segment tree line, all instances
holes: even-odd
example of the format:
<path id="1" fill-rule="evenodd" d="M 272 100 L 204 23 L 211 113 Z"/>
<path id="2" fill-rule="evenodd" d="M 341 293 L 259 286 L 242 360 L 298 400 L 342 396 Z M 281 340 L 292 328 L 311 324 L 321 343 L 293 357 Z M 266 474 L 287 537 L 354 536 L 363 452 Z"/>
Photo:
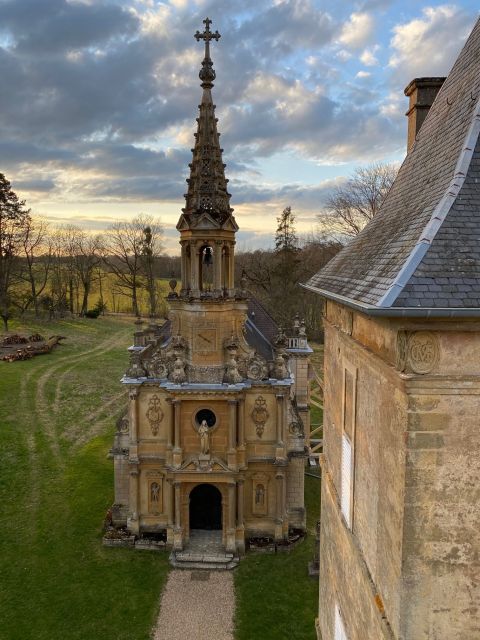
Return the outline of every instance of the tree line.
<path id="1" fill-rule="evenodd" d="M 153 317 L 157 315 L 160 305 L 156 276 L 159 267 L 158 262 L 163 255 L 163 229 L 159 221 L 151 216 L 139 215 L 132 220 L 115 222 L 103 234 L 92 234 L 74 225 L 53 226 L 44 219 L 34 216 L 12 189 L 9 181 L 0 172 L 0 314 L 6 331 L 12 313 L 33 309 L 36 317 L 47 312 L 50 318 L 76 312 L 80 316 L 102 311 L 105 306 L 103 288 L 107 277 L 111 275 L 115 289 L 131 299 L 131 312 L 139 314 L 139 292 L 145 289 L 148 295 L 148 313 Z M 94 283 L 100 292 L 94 309 L 90 309 L 90 298 Z"/>
<path id="2" fill-rule="evenodd" d="M 0 313 L 6 330 L 12 313 L 22 313 L 30 309 L 38 316 L 48 313 L 51 318 L 68 313 L 82 315 L 97 314 L 106 309 L 105 287 L 109 288 L 111 300 L 116 294 L 128 297 L 131 312 L 140 316 L 139 296 L 146 293 L 148 314 L 151 318 L 165 314 L 167 310 L 158 282 L 160 278 L 180 278 L 180 257 L 164 255 L 163 230 L 159 220 L 150 216 L 140 215 L 131 220 L 114 222 L 103 234 L 93 234 L 73 225 L 54 227 L 42 218 L 35 217 L 15 193 L 4 175 L 0 173 Z M 396 176 L 397 168 L 393 165 L 378 163 L 356 169 L 352 176 L 333 191 L 317 216 L 318 230 L 308 238 L 300 240 L 296 232 L 295 217 L 291 207 L 286 207 L 278 218 L 273 248 L 239 252 L 236 256 L 236 283 L 244 278 L 251 293 L 260 300 L 278 323 L 286 327 L 291 324 L 296 313 L 304 317 L 310 336 L 321 338 L 321 306 L 319 297 L 298 286 L 305 282 L 325 264 L 376 215 Z M 94 308 L 90 309 L 93 286 L 98 293 Z"/>

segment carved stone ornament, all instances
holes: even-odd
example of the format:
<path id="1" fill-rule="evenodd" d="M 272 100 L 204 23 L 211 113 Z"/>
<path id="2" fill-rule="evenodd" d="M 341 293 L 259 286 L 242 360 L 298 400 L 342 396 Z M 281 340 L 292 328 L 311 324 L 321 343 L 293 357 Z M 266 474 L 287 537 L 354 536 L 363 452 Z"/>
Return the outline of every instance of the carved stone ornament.
<path id="1" fill-rule="evenodd" d="M 303 431 L 302 426 L 299 422 L 296 421 L 292 421 L 289 426 L 289 431 L 292 435 L 297 436 L 303 435 Z"/>
<path id="2" fill-rule="evenodd" d="M 128 433 L 129 429 L 129 423 L 128 412 L 127 412 L 121 416 L 117 421 L 117 431 L 120 433 Z"/>
<path id="3" fill-rule="evenodd" d="M 167 379 L 169 373 L 168 364 L 166 357 L 162 354 L 155 354 L 146 364 L 146 366 L 149 376 L 158 378 L 163 379 Z"/>
<path id="4" fill-rule="evenodd" d="M 160 398 L 156 394 L 150 398 L 148 408 L 146 412 L 146 417 L 150 425 L 151 430 L 153 435 L 156 436 L 158 433 L 164 414 L 161 408 Z"/>
<path id="5" fill-rule="evenodd" d="M 130 363 L 129 367 L 126 372 L 127 377 L 134 378 L 139 378 L 145 376 L 146 372 L 142 364 L 140 354 L 136 352 L 132 352 L 130 358 Z"/>
<path id="6" fill-rule="evenodd" d="M 397 335 L 396 352 L 396 369 L 399 371 L 404 371 L 406 366 L 407 358 L 407 345 L 408 347 L 407 335 L 405 331 L 398 331 Z"/>
<path id="7" fill-rule="evenodd" d="M 266 405 L 266 401 L 261 395 L 256 398 L 254 407 L 251 414 L 252 419 L 256 427 L 256 432 L 258 437 L 261 438 L 263 434 L 266 423 L 269 417 L 269 413 Z"/>
<path id="8" fill-rule="evenodd" d="M 438 340 L 435 334 L 427 331 L 419 331 L 411 334 L 408 340 L 407 359 L 409 366 L 414 373 L 421 374 L 425 374 L 429 373 L 437 366 L 439 359 L 439 349 Z"/>
<path id="9" fill-rule="evenodd" d="M 253 380 L 260 380 L 268 378 L 268 368 L 265 361 L 259 356 L 255 353 L 247 362 L 246 371 L 248 379 Z"/>

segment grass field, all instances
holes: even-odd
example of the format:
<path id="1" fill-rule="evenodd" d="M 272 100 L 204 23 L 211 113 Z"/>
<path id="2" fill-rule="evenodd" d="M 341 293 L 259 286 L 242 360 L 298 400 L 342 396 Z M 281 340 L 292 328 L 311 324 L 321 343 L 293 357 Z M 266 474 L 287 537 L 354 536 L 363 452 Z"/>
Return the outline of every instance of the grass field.
<path id="1" fill-rule="evenodd" d="M 65 335 L 67 339 L 49 355 L 11 364 L 0 362 L 0 640 L 148 640 L 158 611 L 159 598 L 168 570 L 167 553 L 104 548 L 101 543 L 103 517 L 113 501 L 113 466 L 107 455 L 112 442 L 115 420 L 126 401 L 119 380 L 127 362 L 125 349 L 130 343 L 134 326 L 131 320 L 106 317 L 95 320 L 78 319 L 45 324 L 40 322 L 12 323 L 12 330 Z M 236 619 L 238 640 L 314 640 L 314 619 L 317 608 L 317 582 L 307 576 L 307 563 L 313 557 L 314 535 L 290 553 L 276 556 L 246 556 L 235 573 L 238 607 Z M 306 497 L 310 530 L 318 518 L 319 479 L 306 478 Z"/>
<path id="2" fill-rule="evenodd" d="M 118 319 L 64 321 L 47 325 L 29 323 L 28 330 L 46 334 L 59 333 L 68 339 L 50 355 L 12 364 L 0 362 L 0 492 L 1 520 L 0 639 L 5 640 L 147 640 L 158 609 L 159 596 L 167 573 L 167 557 L 163 554 L 102 548 L 101 531 L 104 514 L 113 501 L 112 464 L 106 457 L 112 438 L 115 418 L 125 401 L 118 381 L 126 362 L 125 347 L 129 344 L 133 326 Z"/>

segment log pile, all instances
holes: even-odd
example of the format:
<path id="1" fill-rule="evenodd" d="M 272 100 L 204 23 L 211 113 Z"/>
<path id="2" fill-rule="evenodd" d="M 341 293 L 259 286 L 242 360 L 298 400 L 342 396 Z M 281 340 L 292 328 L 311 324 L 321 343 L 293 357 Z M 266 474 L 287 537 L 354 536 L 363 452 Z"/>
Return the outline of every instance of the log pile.
<path id="1" fill-rule="evenodd" d="M 50 353 L 55 346 L 66 337 L 56 335 L 52 336 L 46 340 L 39 334 L 34 334 L 28 338 L 16 335 L 12 336 L 7 336 L 2 342 L 2 347 L 10 347 L 21 344 L 26 346 L 18 349 L 12 350 L 0 357 L 0 360 L 11 362 L 29 359 L 37 355 Z"/>

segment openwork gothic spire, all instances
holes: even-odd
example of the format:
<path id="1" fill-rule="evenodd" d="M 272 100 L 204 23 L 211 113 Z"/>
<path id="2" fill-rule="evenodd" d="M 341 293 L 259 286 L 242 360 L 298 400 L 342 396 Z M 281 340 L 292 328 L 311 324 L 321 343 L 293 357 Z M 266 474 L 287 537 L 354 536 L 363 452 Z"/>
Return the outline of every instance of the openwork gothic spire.
<path id="1" fill-rule="evenodd" d="M 190 166 L 190 176 L 187 180 L 188 186 L 188 191 L 186 195 L 186 206 L 183 210 L 184 214 L 200 214 L 207 211 L 212 217 L 221 222 L 231 215 L 232 210 L 229 205 L 230 195 L 227 190 L 228 181 L 225 176 L 222 152 L 219 142 L 219 134 L 217 130 L 217 121 L 211 91 L 216 76 L 210 56 L 210 40 L 218 41 L 221 36 L 217 31 L 210 31 L 211 20 L 207 17 L 204 21 L 205 29 L 203 33 L 197 31 L 194 36 L 197 41 L 203 40 L 205 44 L 205 54 L 199 75 L 203 92 L 202 99 L 199 109 L 198 126 L 195 135 L 195 145 L 192 150 L 193 158 Z"/>

